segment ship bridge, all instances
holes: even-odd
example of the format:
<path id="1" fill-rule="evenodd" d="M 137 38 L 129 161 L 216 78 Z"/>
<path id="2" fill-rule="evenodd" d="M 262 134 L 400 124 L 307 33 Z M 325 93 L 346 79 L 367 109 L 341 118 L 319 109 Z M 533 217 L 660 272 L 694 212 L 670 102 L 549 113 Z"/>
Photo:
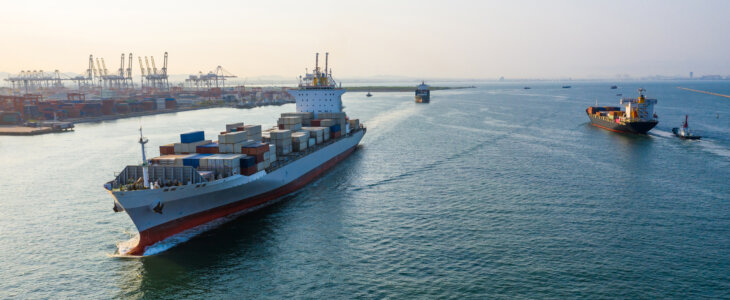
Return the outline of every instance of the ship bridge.
<path id="1" fill-rule="evenodd" d="M 328 66 L 328 53 L 326 53 L 324 70 L 320 69 L 318 62 L 319 53 L 316 53 L 315 66 L 311 73 L 306 71 L 304 76 L 299 76 L 299 82 L 298 89 L 289 90 L 288 93 L 296 99 L 296 112 L 312 112 L 316 119 L 319 113 L 326 112 L 342 112 L 342 103 L 341 96 L 347 91 L 339 86 L 332 76 L 332 71 Z"/>

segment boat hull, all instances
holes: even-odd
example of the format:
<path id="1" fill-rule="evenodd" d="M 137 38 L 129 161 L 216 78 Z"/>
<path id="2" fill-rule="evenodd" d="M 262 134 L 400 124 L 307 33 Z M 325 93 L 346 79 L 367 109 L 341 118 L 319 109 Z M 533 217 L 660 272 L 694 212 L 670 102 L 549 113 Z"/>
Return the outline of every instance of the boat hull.
<path id="1" fill-rule="evenodd" d="M 634 122 L 622 123 L 611 122 L 594 116 L 595 115 L 587 114 L 590 120 L 592 125 L 597 127 L 611 131 L 625 133 L 645 134 L 656 126 L 659 123 L 656 121 Z"/>
<path id="2" fill-rule="evenodd" d="M 430 95 L 428 95 L 422 96 L 418 95 L 416 96 L 415 97 L 415 102 L 418 103 L 429 103 L 430 101 Z"/>
<path id="3" fill-rule="evenodd" d="M 181 232 L 233 214 L 245 214 L 274 203 L 280 198 L 301 188 L 331 168 L 351 154 L 356 148 L 365 133 L 365 129 L 361 129 L 337 141 L 269 173 L 260 172 L 250 177 L 238 175 L 202 184 L 177 187 L 176 191 L 150 190 L 136 191 L 132 193 L 113 193 L 115 200 L 128 214 L 139 231 L 139 243 L 126 253 L 126 255 L 142 255 L 149 246 Z M 162 213 L 155 212 L 154 207 L 159 203 L 163 204 Z"/>

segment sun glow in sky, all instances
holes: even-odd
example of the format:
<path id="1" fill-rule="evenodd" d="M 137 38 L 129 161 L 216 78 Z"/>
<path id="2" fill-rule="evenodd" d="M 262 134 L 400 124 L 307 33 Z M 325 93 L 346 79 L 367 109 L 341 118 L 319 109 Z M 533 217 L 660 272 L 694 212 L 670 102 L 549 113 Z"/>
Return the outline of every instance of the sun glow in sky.
<path id="1" fill-rule="evenodd" d="M 16 73 L 22 70 L 54 70 L 81 73 L 87 68 L 88 54 L 104 58 L 109 71 L 119 69 L 121 53 L 155 57 L 159 69 L 164 51 L 170 52 L 170 74 L 190 74 L 209 71 L 220 65 L 240 77 L 276 75 L 294 78 L 312 66 L 315 52 L 330 52 L 330 65 L 337 77 L 356 77 L 387 75 L 426 78 L 564 78 L 614 78 L 617 74 L 646 75 L 685 75 L 689 73 L 730 75 L 730 1 L 187 1 L 29 1 L 4 1 L 0 19 L 0 71 Z M 139 75 L 136 56 L 133 72 Z"/>

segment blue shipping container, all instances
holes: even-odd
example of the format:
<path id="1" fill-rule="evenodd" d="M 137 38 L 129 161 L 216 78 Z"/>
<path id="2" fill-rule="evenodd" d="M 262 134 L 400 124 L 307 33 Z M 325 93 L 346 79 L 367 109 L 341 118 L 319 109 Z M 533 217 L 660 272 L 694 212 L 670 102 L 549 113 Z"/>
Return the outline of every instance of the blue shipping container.
<path id="1" fill-rule="evenodd" d="M 212 148 L 217 148 L 219 147 L 218 143 L 209 143 L 211 144 L 207 144 L 198 146 L 196 147 Z"/>
<path id="2" fill-rule="evenodd" d="M 200 167 L 200 159 L 210 156 L 212 154 L 198 154 L 183 159 L 183 166 L 190 166 L 196 168 Z"/>
<path id="3" fill-rule="evenodd" d="M 257 165 L 256 164 L 256 162 L 255 157 L 251 156 L 245 156 L 240 159 L 240 165 L 242 168 L 246 168 Z"/>
<path id="4" fill-rule="evenodd" d="M 341 128 L 339 124 L 335 124 L 335 125 L 330 126 L 330 131 L 334 133 L 334 132 L 338 132 L 342 129 Z"/>
<path id="5" fill-rule="evenodd" d="M 204 139 L 204 132 L 202 131 L 194 131 L 196 132 L 192 132 L 180 134 L 181 142 L 182 143 L 192 143 L 205 140 Z"/>

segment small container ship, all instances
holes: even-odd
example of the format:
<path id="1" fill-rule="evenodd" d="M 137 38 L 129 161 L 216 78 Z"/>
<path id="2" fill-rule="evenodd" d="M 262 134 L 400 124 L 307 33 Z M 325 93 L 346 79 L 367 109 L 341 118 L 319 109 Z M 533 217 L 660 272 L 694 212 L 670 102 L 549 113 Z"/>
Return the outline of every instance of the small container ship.
<path id="1" fill-rule="evenodd" d="M 430 101 L 430 86 L 426 85 L 424 81 L 423 80 L 421 84 L 417 86 L 415 93 L 415 102 L 418 103 L 429 103 Z"/>
<path id="2" fill-rule="evenodd" d="M 247 213 L 271 204 L 282 197 L 303 187 L 351 154 L 366 133 L 366 128 L 356 119 L 350 119 L 342 109 L 342 96 L 346 91 L 335 82 L 325 60 L 324 71 L 318 67 L 318 54 L 313 72 L 299 78 L 299 88 L 288 91 L 296 100 L 296 112 L 282 113 L 275 128 L 262 130 L 261 125 L 246 125 L 242 122 L 225 125 L 225 130 L 217 134 L 217 141 L 206 140 L 204 131 L 199 131 L 181 134 L 179 143 L 160 146 L 160 156 L 147 160 L 144 145 L 149 141 L 142 136 L 141 128 L 139 142 L 142 146 L 142 164 L 128 166 L 104 186 L 114 199 L 114 212 L 127 212 L 139 232 L 139 241 L 119 255 L 143 255 L 148 247 L 184 231 L 230 215 Z"/>
<path id="3" fill-rule="evenodd" d="M 655 99 L 649 99 L 644 96 L 645 89 L 639 89 L 639 98 L 623 98 L 619 101 L 622 107 L 602 107 L 594 106 L 586 108 L 586 112 L 593 126 L 616 132 L 644 134 L 653 128 L 658 124 L 657 116 L 654 112 L 654 106 L 658 101 Z"/>

